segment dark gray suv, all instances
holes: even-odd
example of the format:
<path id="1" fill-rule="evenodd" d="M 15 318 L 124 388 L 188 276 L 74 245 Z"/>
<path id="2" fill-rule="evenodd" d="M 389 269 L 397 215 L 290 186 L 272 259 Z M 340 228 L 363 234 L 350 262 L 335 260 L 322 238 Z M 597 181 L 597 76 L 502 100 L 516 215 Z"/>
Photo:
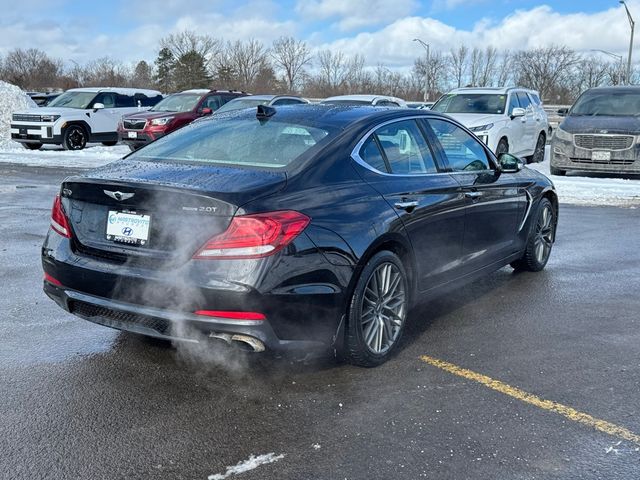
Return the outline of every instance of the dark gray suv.
<path id="1" fill-rule="evenodd" d="M 640 174 L 640 143 L 636 140 L 640 134 L 640 86 L 593 87 L 583 93 L 568 112 L 564 109 L 557 112 L 563 115 L 567 115 L 553 136 L 550 171 L 554 175 L 565 175 L 568 170 L 579 171 L 606 172 L 621 174 Z"/>

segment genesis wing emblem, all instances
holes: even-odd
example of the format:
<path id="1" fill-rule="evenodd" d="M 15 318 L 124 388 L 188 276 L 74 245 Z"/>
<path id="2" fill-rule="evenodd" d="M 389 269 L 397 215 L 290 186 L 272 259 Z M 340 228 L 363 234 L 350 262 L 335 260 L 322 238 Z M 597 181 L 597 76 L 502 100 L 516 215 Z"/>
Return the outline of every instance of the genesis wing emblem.
<path id="1" fill-rule="evenodd" d="M 108 196 L 114 199 L 119 201 L 122 200 L 126 200 L 131 198 L 136 194 L 132 193 L 125 193 L 118 191 L 113 191 L 103 190 L 104 193 Z"/>

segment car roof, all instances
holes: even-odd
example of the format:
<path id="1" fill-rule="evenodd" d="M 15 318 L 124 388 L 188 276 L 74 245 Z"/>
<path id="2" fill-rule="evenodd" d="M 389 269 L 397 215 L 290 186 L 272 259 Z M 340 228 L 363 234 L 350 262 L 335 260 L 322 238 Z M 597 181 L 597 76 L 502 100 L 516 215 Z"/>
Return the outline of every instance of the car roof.
<path id="1" fill-rule="evenodd" d="M 448 94 L 455 93 L 485 93 L 506 94 L 512 91 L 522 91 L 531 93 L 539 95 L 537 91 L 531 89 L 520 87 L 461 87 L 452 90 L 448 92 Z"/>
<path id="2" fill-rule="evenodd" d="M 396 97 L 386 95 L 364 94 L 353 94 L 349 95 L 342 95 L 329 97 L 325 99 L 320 103 L 338 100 L 343 100 L 347 101 L 351 100 L 356 101 L 364 101 L 371 102 L 382 99 L 397 102 L 404 104 L 405 102 L 403 99 Z"/>
<path id="3" fill-rule="evenodd" d="M 422 116 L 440 117 L 450 119 L 448 116 L 429 110 L 422 110 L 402 109 L 390 107 L 358 106 L 323 104 L 303 104 L 297 105 L 276 106 L 272 108 L 276 109 L 275 119 L 321 128 L 325 127 L 343 129 L 359 123 L 375 123 L 396 118 Z M 244 109 L 225 112 L 216 118 L 223 118 L 223 114 L 229 118 L 250 118 L 256 116 L 257 109 Z M 198 122 L 217 121 L 210 117 L 205 117 Z"/>
<path id="4" fill-rule="evenodd" d="M 640 93 L 640 85 L 619 85 L 617 86 L 595 87 L 589 89 L 585 91 L 585 93 L 589 92 L 594 91 L 601 93 L 618 93 L 622 92 L 627 93 Z"/>
<path id="5" fill-rule="evenodd" d="M 149 96 L 154 96 L 161 95 L 161 92 L 155 90 L 143 89 L 131 88 L 109 87 L 85 87 L 81 88 L 73 88 L 66 91 L 72 91 L 92 93 L 112 92 L 124 95 L 143 94 Z"/>

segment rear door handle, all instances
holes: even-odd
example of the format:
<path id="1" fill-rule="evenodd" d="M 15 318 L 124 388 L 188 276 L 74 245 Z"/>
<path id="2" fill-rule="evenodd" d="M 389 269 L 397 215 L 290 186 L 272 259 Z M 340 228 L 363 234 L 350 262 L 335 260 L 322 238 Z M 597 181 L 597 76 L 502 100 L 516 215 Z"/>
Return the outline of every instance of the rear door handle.
<path id="1" fill-rule="evenodd" d="M 419 201 L 402 201 L 394 204 L 394 206 L 398 209 L 403 209 L 407 211 L 411 211 L 419 205 Z"/>

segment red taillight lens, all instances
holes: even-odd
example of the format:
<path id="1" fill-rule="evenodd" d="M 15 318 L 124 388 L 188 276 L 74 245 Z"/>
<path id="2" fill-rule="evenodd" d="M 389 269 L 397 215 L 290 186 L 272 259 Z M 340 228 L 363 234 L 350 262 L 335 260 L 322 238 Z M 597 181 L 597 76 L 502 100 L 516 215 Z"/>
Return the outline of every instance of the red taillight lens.
<path id="1" fill-rule="evenodd" d="M 51 228 L 59 234 L 67 238 L 71 238 L 71 231 L 68 220 L 65 214 L 61 201 L 59 193 L 55 198 L 52 209 L 51 216 Z"/>
<path id="2" fill-rule="evenodd" d="M 270 255 L 280 250 L 295 239 L 310 222 L 310 218 L 303 214 L 293 211 L 278 211 L 266 213 L 238 216 L 233 218 L 226 231 L 211 238 L 193 257 L 197 259 L 225 258 L 229 259 L 258 258 Z"/>
<path id="3" fill-rule="evenodd" d="M 256 312 L 230 311 L 201 310 L 193 312 L 197 315 L 222 318 L 233 320 L 244 320 L 261 321 L 265 320 L 264 314 Z"/>
<path id="4" fill-rule="evenodd" d="M 62 287 L 62 283 L 58 280 L 53 277 L 47 273 L 44 273 L 44 280 L 47 282 L 59 287 Z"/>

